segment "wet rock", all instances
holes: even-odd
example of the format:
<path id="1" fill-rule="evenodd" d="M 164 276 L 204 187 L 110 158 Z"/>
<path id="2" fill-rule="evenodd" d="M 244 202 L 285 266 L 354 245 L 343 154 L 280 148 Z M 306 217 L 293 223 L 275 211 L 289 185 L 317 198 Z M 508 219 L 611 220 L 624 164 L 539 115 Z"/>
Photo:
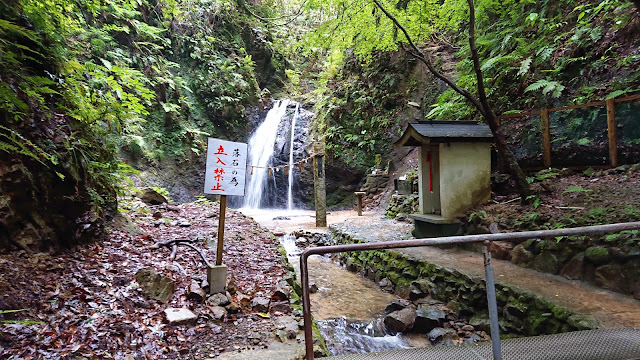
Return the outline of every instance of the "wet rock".
<path id="1" fill-rule="evenodd" d="M 253 311 L 260 312 L 267 312 L 269 308 L 269 305 L 270 301 L 268 298 L 260 297 L 255 297 L 251 302 L 251 308 Z"/>
<path id="2" fill-rule="evenodd" d="M 386 308 L 385 307 L 384 314 L 389 314 L 393 312 L 401 310 L 411 305 L 411 302 L 403 299 L 396 299 L 398 300 L 393 300 Z"/>
<path id="3" fill-rule="evenodd" d="M 549 252 L 544 251 L 534 258 L 532 265 L 534 269 L 538 271 L 552 274 L 556 274 L 558 271 L 558 261 L 555 255 Z"/>
<path id="4" fill-rule="evenodd" d="M 212 295 L 207 299 L 207 303 L 213 306 L 223 306 L 228 305 L 230 301 L 225 294 L 219 293 L 217 293 Z"/>
<path id="5" fill-rule="evenodd" d="M 319 289 L 316 283 L 314 282 L 313 281 L 310 285 L 310 293 L 314 293 L 318 292 Z"/>
<path id="6" fill-rule="evenodd" d="M 198 301 L 198 302 L 202 301 L 206 298 L 206 294 L 204 290 L 201 288 L 196 280 L 192 280 L 189 289 L 187 296 L 188 299 Z"/>
<path id="7" fill-rule="evenodd" d="M 422 306 L 417 309 L 416 314 L 415 323 L 413 327 L 413 332 L 425 333 L 429 333 L 433 329 L 440 326 L 444 323 L 447 313 L 441 309 L 429 307 Z"/>
<path id="8" fill-rule="evenodd" d="M 594 281 L 596 285 L 609 290 L 623 293 L 625 288 L 625 279 L 621 265 L 616 264 L 611 265 L 604 265 L 596 268 L 595 273 L 595 277 Z"/>
<path id="9" fill-rule="evenodd" d="M 153 218 L 158 219 L 162 218 L 162 212 L 158 211 L 156 211 L 152 214 Z"/>
<path id="10" fill-rule="evenodd" d="M 585 250 L 585 256 L 588 260 L 597 265 L 607 263 L 610 259 L 610 255 L 608 250 L 606 247 L 598 246 L 594 246 Z"/>
<path id="11" fill-rule="evenodd" d="M 289 295 L 291 291 L 288 287 L 285 287 L 279 286 L 273 293 L 271 297 L 272 302 L 273 301 L 282 301 L 287 300 L 289 299 Z"/>
<path id="12" fill-rule="evenodd" d="M 136 274 L 136 280 L 144 294 L 148 297 L 165 303 L 170 299 L 174 291 L 174 283 L 172 279 L 166 276 L 160 274 L 150 269 L 142 268 Z"/>
<path id="13" fill-rule="evenodd" d="M 450 328 L 444 329 L 446 328 L 437 327 L 439 328 L 435 328 L 429 332 L 428 337 L 431 342 L 433 346 L 446 346 L 453 345 L 455 341 L 460 340 L 456 330 Z"/>
<path id="14" fill-rule="evenodd" d="M 306 247 L 308 244 L 309 246 L 309 241 L 307 238 L 303 237 L 298 237 L 295 241 L 295 245 L 298 247 Z"/>
<path id="15" fill-rule="evenodd" d="M 464 339 L 463 342 L 465 344 L 474 344 L 478 342 L 484 341 L 485 339 L 481 336 L 477 334 L 474 333 L 469 336 L 469 337 Z"/>
<path id="16" fill-rule="evenodd" d="M 156 191 L 150 188 L 144 188 L 146 189 L 142 189 L 142 194 L 140 195 L 140 199 L 144 202 L 153 205 L 158 205 L 169 202 L 167 200 L 167 199 Z"/>
<path id="17" fill-rule="evenodd" d="M 511 254 L 511 263 L 521 266 L 526 266 L 532 261 L 534 257 L 533 253 L 525 248 L 524 244 L 520 244 L 515 246 Z"/>
<path id="18" fill-rule="evenodd" d="M 192 324 L 197 321 L 197 315 L 185 308 L 168 308 L 164 310 L 164 314 L 167 321 L 171 325 L 175 325 Z"/>
<path id="19" fill-rule="evenodd" d="M 490 320 L 487 314 L 477 314 L 472 317 L 469 321 L 470 325 L 471 325 L 476 329 L 478 329 L 486 331 L 490 331 Z"/>
<path id="20" fill-rule="evenodd" d="M 579 330 L 586 330 L 597 329 L 598 325 L 596 320 L 582 315 L 571 315 L 567 320 L 568 324 L 575 327 Z"/>
<path id="21" fill-rule="evenodd" d="M 583 280 L 584 266 L 584 261 L 585 257 L 584 253 L 579 253 L 572 258 L 563 268 L 559 274 L 563 276 L 568 279 L 575 280 Z"/>
<path id="22" fill-rule="evenodd" d="M 209 308 L 212 317 L 215 321 L 219 321 L 223 320 L 227 313 L 227 311 L 224 307 L 218 306 L 213 306 Z"/>
<path id="23" fill-rule="evenodd" d="M 399 332 L 399 333 L 408 331 L 412 329 L 414 325 L 416 318 L 416 309 L 411 306 L 405 308 L 401 310 L 395 311 L 391 313 L 384 317 L 384 324 L 387 329 L 392 332 Z"/>
<path id="24" fill-rule="evenodd" d="M 289 301 L 272 301 L 270 304 L 270 311 L 273 312 L 290 313 L 291 311 L 291 307 Z"/>
<path id="25" fill-rule="evenodd" d="M 430 281 L 425 279 L 421 279 L 412 283 L 410 288 L 409 299 L 413 301 L 429 296 L 431 290 L 435 285 Z"/>

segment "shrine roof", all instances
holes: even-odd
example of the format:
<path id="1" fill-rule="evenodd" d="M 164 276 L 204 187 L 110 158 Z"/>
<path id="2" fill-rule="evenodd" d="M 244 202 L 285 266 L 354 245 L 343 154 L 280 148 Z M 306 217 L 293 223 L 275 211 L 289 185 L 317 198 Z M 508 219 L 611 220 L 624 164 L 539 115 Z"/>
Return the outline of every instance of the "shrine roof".
<path id="1" fill-rule="evenodd" d="M 419 146 L 424 144 L 454 142 L 493 142 L 493 136 L 488 125 L 475 122 L 476 121 L 421 121 L 417 123 L 410 123 L 404 133 L 395 144 L 397 146 Z"/>

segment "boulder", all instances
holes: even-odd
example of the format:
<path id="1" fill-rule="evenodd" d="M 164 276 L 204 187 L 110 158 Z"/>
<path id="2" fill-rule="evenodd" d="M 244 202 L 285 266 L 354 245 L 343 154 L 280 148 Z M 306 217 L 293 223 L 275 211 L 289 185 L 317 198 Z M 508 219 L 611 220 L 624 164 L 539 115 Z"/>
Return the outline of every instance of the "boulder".
<path id="1" fill-rule="evenodd" d="M 136 280 L 144 294 L 148 297 L 165 303 L 170 299 L 174 291 L 174 281 L 170 278 L 164 275 L 158 273 L 150 269 L 142 268 L 136 274 Z"/>
<path id="2" fill-rule="evenodd" d="M 272 302 L 273 301 L 282 301 L 287 300 L 289 299 L 290 289 L 287 287 L 280 286 L 276 288 L 271 297 Z"/>
<path id="3" fill-rule="evenodd" d="M 227 311 L 224 307 L 218 306 L 211 306 L 210 309 L 212 318 L 216 321 L 219 321 L 223 320 L 227 313 Z"/>
<path id="4" fill-rule="evenodd" d="M 156 191 L 150 188 L 144 188 L 146 189 L 142 189 L 142 194 L 140 195 L 140 199 L 144 202 L 153 205 L 158 205 L 169 202 L 167 200 L 167 199 Z"/>
<path id="5" fill-rule="evenodd" d="M 429 332 L 428 337 L 433 346 L 446 346 L 453 345 L 455 341 L 460 340 L 456 330 L 449 328 L 445 329 L 445 328 L 438 327 L 433 329 Z"/>
<path id="6" fill-rule="evenodd" d="M 416 309 L 412 306 L 405 308 L 401 310 L 395 311 L 391 313 L 384 317 L 384 324 L 387 329 L 392 332 L 400 333 L 404 332 L 409 331 L 413 328 L 416 318 Z"/>
<path id="7" fill-rule="evenodd" d="M 596 329 L 598 326 L 597 322 L 595 319 L 581 315 L 572 315 L 567 318 L 567 323 L 572 326 L 580 330 L 589 330 Z"/>
<path id="8" fill-rule="evenodd" d="M 275 326 L 277 330 L 283 330 L 286 334 L 287 339 L 295 339 L 298 333 L 299 328 L 298 321 L 294 317 L 290 316 L 282 316 L 275 321 Z"/>
<path id="9" fill-rule="evenodd" d="M 557 274 L 558 270 L 558 261 L 555 255 L 546 251 L 544 251 L 534 258 L 532 265 L 534 269 L 541 272 L 553 274 Z"/>
<path id="10" fill-rule="evenodd" d="M 533 260 L 534 256 L 532 252 L 526 249 L 523 243 L 515 246 L 511 254 L 511 263 L 521 266 L 526 266 Z"/>
<path id="11" fill-rule="evenodd" d="M 207 299 L 207 303 L 213 306 L 223 306 L 227 305 L 231 302 L 230 301 L 226 295 L 221 293 L 217 293 L 212 295 Z"/>
<path id="12" fill-rule="evenodd" d="M 197 281 L 193 280 L 192 280 L 187 294 L 187 298 L 191 300 L 194 300 L 199 302 L 204 300 L 206 298 L 206 294 L 204 290 L 200 287 Z"/>
<path id="13" fill-rule="evenodd" d="M 268 298 L 260 297 L 255 297 L 251 302 L 251 308 L 253 311 L 260 312 L 268 312 L 269 308 L 270 301 Z"/>
<path id="14" fill-rule="evenodd" d="M 602 246 L 593 246 L 585 250 L 585 256 L 588 260 L 597 265 L 608 263 L 610 259 L 610 255 L 608 249 Z"/>
<path id="15" fill-rule="evenodd" d="M 617 292 L 624 293 L 626 280 L 621 266 L 617 264 L 611 265 L 603 265 L 596 268 L 595 273 L 595 277 L 594 281 L 596 285 L 609 290 Z"/>
<path id="16" fill-rule="evenodd" d="M 384 314 L 389 314 L 396 311 L 401 310 L 411 305 L 411 302 L 403 299 L 396 299 L 398 300 L 394 300 L 384 309 Z"/>
<path id="17" fill-rule="evenodd" d="M 444 323 L 447 313 L 441 309 L 430 307 L 422 306 L 417 309 L 416 314 L 415 322 L 413 328 L 413 332 L 425 333 L 429 333 L 433 329 L 440 326 Z"/>
<path id="18" fill-rule="evenodd" d="M 197 315 L 185 308 L 166 308 L 164 311 L 165 318 L 170 325 L 175 325 L 192 324 L 197 321 Z"/>
<path id="19" fill-rule="evenodd" d="M 563 268 L 559 274 L 568 279 L 575 280 L 583 280 L 584 266 L 584 261 L 585 257 L 584 253 L 579 253 L 572 258 Z"/>
<path id="20" fill-rule="evenodd" d="M 271 301 L 270 306 L 270 311 L 273 312 L 290 313 L 291 311 L 291 307 L 289 301 L 285 300 L 286 301 Z"/>

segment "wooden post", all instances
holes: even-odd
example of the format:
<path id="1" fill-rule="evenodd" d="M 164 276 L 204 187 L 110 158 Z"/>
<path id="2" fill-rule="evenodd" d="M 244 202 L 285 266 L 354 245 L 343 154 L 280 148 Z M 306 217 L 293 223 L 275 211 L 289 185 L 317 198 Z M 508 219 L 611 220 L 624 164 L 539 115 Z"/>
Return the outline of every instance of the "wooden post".
<path id="1" fill-rule="evenodd" d="M 216 265 L 222 265 L 222 255 L 224 247 L 223 245 L 224 233 L 224 229 L 226 212 L 227 200 L 227 195 L 220 195 L 220 211 L 219 216 L 218 237 L 216 259 Z"/>
<path id="2" fill-rule="evenodd" d="M 549 114 L 549 109 L 542 109 L 540 115 L 541 115 L 542 133 L 542 144 L 544 167 L 551 167 L 551 136 Z"/>
<path id="3" fill-rule="evenodd" d="M 355 192 L 355 194 L 357 197 L 357 206 L 358 216 L 362 216 L 362 201 L 363 195 L 365 195 L 367 193 L 358 191 L 359 192 Z"/>
<path id="4" fill-rule="evenodd" d="M 607 115 L 608 133 L 609 150 L 610 164 L 613 168 L 618 166 L 618 160 L 617 137 L 617 128 L 615 118 L 615 104 L 614 99 L 608 99 L 606 102 Z"/>
<path id="5" fill-rule="evenodd" d="M 315 155 L 313 159 L 315 203 L 316 215 L 316 227 L 327 227 L 326 210 L 326 188 L 325 179 L 324 156 L 324 144 L 320 142 L 315 142 L 313 148 Z"/>

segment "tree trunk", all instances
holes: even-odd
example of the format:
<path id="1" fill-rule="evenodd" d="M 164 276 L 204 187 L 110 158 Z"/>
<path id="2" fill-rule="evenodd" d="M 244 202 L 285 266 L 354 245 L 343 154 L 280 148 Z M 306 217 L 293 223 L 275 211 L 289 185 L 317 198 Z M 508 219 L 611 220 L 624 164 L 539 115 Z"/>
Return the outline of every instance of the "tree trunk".
<path id="1" fill-rule="evenodd" d="M 515 182 L 517 190 L 522 198 L 522 202 L 526 202 L 528 197 L 532 195 L 532 191 L 524 173 L 518 163 L 514 154 L 508 145 L 505 137 L 499 125 L 498 124 L 494 114 L 490 111 L 488 116 L 484 117 L 491 130 L 495 140 L 497 151 L 503 156 L 508 170 Z"/>

